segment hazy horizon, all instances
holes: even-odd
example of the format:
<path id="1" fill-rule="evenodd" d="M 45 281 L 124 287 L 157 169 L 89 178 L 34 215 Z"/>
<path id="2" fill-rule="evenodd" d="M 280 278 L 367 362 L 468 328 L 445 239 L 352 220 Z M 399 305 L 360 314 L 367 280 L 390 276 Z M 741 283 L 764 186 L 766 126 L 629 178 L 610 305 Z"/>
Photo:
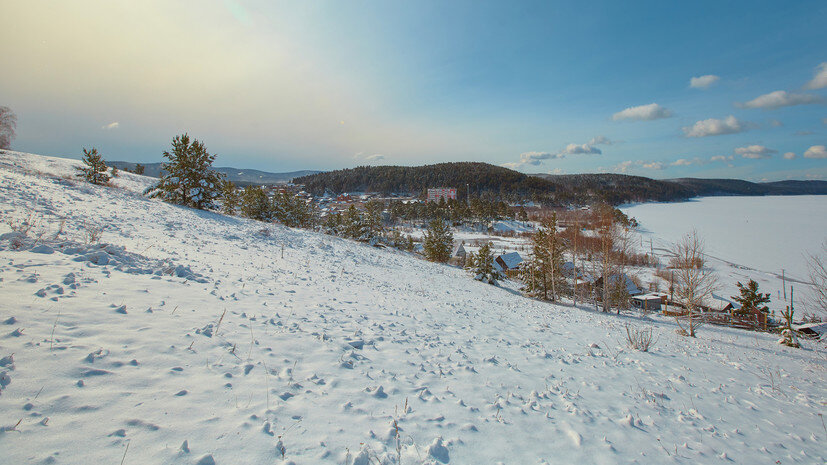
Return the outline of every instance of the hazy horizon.
<path id="1" fill-rule="evenodd" d="M 827 11 L 825 2 L 704 2 L 689 4 L 647 2 L 631 5 L 605 1 L 586 6 L 547 2 L 506 5 L 488 2 L 419 2 L 399 5 L 368 1 L 271 4 L 265 1 L 170 2 L 2 0 L 0 53 L 5 58 L 0 101 L 18 114 L 17 136 L 11 150 L 79 158 L 83 147 L 95 146 L 109 160 L 157 163 L 175 135 L 186 132 L 205 143 L 218 165 L 275 172 L 337 169 L 369 164 L 416 165 L 458 161 L 481 161 L 532 173 L 616 172 L 662 179 L 682 177 L 733 178 L 752 180 L 827 179 L 827 30 L 823 26 Z"/>

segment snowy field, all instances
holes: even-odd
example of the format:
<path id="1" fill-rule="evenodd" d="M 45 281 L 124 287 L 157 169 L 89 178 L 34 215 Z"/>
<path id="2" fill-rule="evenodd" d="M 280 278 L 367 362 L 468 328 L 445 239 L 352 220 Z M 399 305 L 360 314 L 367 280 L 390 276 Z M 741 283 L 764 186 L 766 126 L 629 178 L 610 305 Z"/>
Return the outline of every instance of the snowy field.
<path id="1" fill-rule="evenodd" d="M 646 203 L 620 208 L 628 215 L 638 220 L 643 243 L 642 250 L 647 250 L 651 238 L 656 254 L 670 248 L 673 242 L 694 228 L 705 241 L 709 262 L 720 275 L 721 293 L 727 297 L 737 293 L 736 282 L 751 279 L 757 280 L 764 292 L 770 292 L 774 302 L 772 307 L 780 310 L 786 304 L 783 299 L 782 268 L 787 279 L 788 293 L 791 282 L 796 287 L 797 297 L 804 298 L 805 292 L 809 292 L 806 254 L 819 252 L 822 242 L 827 241 L 827 196 L 768 196 L 764 197 L 706 197 L 678 203 Z M 802 301 L 796 298 L 796 304 L 803 309 Z"/>
<path id="2" fill-rule="evenodd" d="M 0 215 L 14 223 L 30 217 L 38 224 L 23 237 L 0 224 L 0 397 L 0 463 L 345 464 L 487 464 L 824 463 L 827 458 L 825 348 L 809 341 L 801 351 L 780 346 L 771 335 L 704 326 L 696 340 L 677 336 L 672 321 L 611 315 L 528 300 L 512 290 L 474 282 L 463 270 L 422 261 L 406 253 L 379 249 L 333 237 L 168 205 L 139 195 L 150 180 L 124 172 L 111 189 L 68 180 L 77 161 L 13 153 L 0 154 Z M 653 329 L 657 342 L 648 354 L 625 347 L 623 324 Z M 85 241 L 98 226 L 104 228 L 99 241 Z"/>

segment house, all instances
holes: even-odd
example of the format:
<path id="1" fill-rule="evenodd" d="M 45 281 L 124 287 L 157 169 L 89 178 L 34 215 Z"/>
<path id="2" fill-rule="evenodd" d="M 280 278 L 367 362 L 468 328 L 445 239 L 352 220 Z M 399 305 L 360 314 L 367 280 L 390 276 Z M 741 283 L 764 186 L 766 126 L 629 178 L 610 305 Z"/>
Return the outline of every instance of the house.
<path id="1" fill-rule="evenodd" d="M 467 253 L 464 247 L 464 241 L 455 246 L 452 252 L 452 257 L 462 258 L 464 259 L 467 255 Z"/>
<path id="2" fill-rule="evenodd" d="M 610 286 L 622 285 L 625 289 L 629 296 L 635 296 L 643 293 L 629 276 L 625 274 L 617 274 L 609 276 L 609 282 Z M 595 288 L 601 288 L 603 285 L 603 277 L 599 277 L 594 283 Z"/>
<path id="3" fill-rule="evenodd" d="M 523 261 L 522 257 L 516 252 L 512 252 L 497 256 L 494 261 L 494 268 L 498 271 L 503 271 L 516 270 Z"/>
<path id="4" fill-rule="evenodd" d="M 451 258 L 456 260 L 460 266 L 464 267 L 466 263 L 467 253 L 464 247 L 464 240 L 462 242 L 456 245 L 453 250 L 451 254 Z"/>
<path id="5" fill-rule="evenodd" d="M 633 296 L 630 299 L 632 306 L 645 311 L 661 311 L 662 296 L 658 294 L 649 293 L 651 294 L 645 294 Z"/>
<path id="6" fill-rule="evenodd" d="M 810 323 L 798 325 L 793 325 L 793 329 L 807 336 L 824 339 L 827 334 L 827 322 L 822 322 L 820 323 Z"/>

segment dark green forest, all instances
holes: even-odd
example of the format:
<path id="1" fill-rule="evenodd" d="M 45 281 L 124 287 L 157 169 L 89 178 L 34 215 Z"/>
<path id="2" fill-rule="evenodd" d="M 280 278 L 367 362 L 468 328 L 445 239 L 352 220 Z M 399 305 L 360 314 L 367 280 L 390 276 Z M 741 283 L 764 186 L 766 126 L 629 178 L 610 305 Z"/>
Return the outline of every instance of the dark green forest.
<path id="1" fill-rule="evenodd" d="M 295 178 L 292 182 L 305 185 L 306 189 L 317 195 L 325 193 L 337 194 L 347 192 L 378 192 L 385 195 L 400 194 L 424 196 L 428 187 L 457 187 L 459 200 L 465 199 L 469 192 L 472 197 L 494 197 L 508 201 L 533 201 L 549 206 L 582 205 L 604 202 L 614 205 L 631 202 L 684 200 L 692 197 L 716 195 L 782 195 L 827 194 L 827 181 L 787 181 L 760 183 L 731 179 L 704 179 L 686 178 L 667 180 L 657 180 L 644 177 L 619 174 L 529 175 L 502 167 L 478 162 L 458 162 L 411 167 L 399 166 L 367 166 L 326 172 Z"/>

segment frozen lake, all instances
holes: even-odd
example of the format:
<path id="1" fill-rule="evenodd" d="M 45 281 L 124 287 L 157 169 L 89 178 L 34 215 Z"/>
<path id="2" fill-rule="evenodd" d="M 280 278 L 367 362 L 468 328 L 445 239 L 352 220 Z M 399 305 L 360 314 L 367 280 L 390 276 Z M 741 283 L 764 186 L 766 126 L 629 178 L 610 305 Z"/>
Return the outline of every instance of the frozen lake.
<path id="1" fill-rule="evenodd" d="M 783 196 L 739 197 L 704 197 L 685 202 L 639 204 L 620 208 L 628 215 L 636 218 L 640 224 L 644 242 L 651 237 L 655 246 L 665 247 L 694 228 L 705 240 L 707 254 L 724 261 L 766 272 L 780 274 L 783 268 L 787 276 L 806 281 L 808 275 L 805 257 L 807 253 L 816 252 L 827 238 L 827 196 Z"/>

